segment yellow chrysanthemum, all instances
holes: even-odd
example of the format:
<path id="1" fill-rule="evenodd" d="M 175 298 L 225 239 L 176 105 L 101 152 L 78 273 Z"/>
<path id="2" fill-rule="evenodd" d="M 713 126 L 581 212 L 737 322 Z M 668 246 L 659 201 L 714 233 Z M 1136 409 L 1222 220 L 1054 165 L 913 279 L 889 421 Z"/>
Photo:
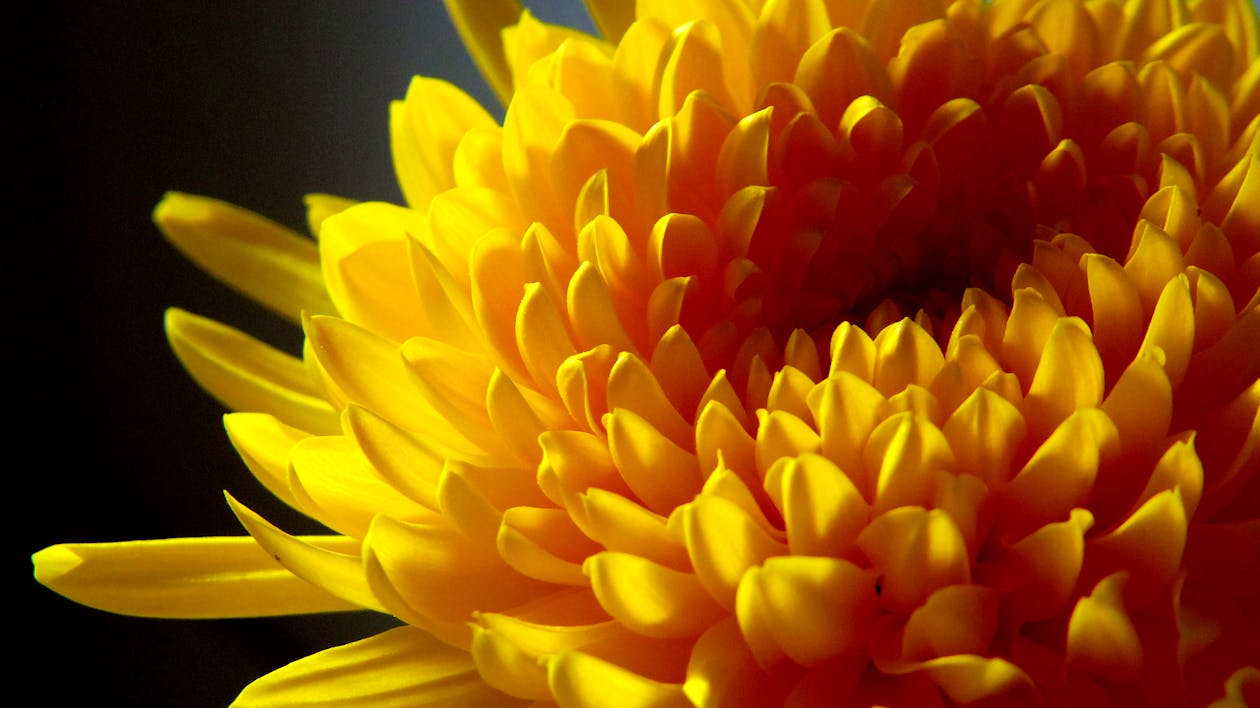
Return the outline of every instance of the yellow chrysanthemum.
<path id="1" fill-rule="evenodd" d="M 229 498 L 249 537 L 56 546 L 35 554 L 36 576 L 54 590 L 92 606 L 140 615 L 219 617 L 367 609 L 393 614 L 406 626 L 298 661 L 250 684 L 240 704 L 559 704 L 564 706 L 887 705 L 1246 705 L 1260 692 L 1260 68 L 1256 12 L 1245 0 L 973 0 L 851 1 L 587 0 L 603 39 L 538 22 L 513 1 L 449 3 L 456 25 L 508 109 L 502 126 L 457 87 L 420 77 L 391 112 L 395 162 L 408 207 L 310 197 L 313 243 L 255 215 L 209 199 L 172 193 L 154 214 L 169 239 L 202 267 L 304 327 L 307 348 L 299 361 L 224 325 L 172 310 L 166 325 L 175 354 L 202 385 L 230 406 L 227 433 L 261 483 L 335 535 L 294 538 Z"/>

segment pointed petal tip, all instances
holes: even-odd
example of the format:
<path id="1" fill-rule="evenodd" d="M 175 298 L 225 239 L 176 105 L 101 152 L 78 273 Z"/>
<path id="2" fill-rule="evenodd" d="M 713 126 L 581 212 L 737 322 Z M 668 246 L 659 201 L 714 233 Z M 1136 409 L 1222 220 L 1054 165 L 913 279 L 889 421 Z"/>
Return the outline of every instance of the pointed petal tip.
<path id="1" fill-rule="evenodd" d="M 56 590 L 57 581 L 71 573 L 82 564 L 83 560 L 81 556 L 74 552 L 70 544 L 57 544 L 43 549 L 31 555 L 33 566 L 34 578 L 41 584 L 51 589 Z"/>
<path id="2" fill-rule="evenodd" d="M 152 215 L 153 221 L 160 227 L 164 228 L 170 224 L 180 222 L 193 222 L 203 220 L 209 198 L 173 190 L 166 192 L 154 208 Z"/>

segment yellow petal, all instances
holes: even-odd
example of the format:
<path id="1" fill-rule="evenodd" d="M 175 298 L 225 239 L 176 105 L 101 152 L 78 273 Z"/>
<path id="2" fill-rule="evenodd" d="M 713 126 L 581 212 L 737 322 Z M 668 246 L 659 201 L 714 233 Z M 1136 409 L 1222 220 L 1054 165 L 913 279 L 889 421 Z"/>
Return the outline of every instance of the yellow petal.
<path id="1" fill-rule="evenodd" d="M 307 208 L 307 220 L 311 234 L 318 240 L 322 225 L 326 219 L 359 203 L 355 200 L 335 195 L 312 193 L 304 196 L 303 200 Z"/>
<path id="2" fill-rule="evenodd" d="M 897 611 L 907 611 L 919 605 L 940 587 L 970 582 L 970 562 L 965 540 L 952 518 L 940 509 L 927 510 L 916 506 L 905 506 L 876 517 L 858 538 L 857 544 L 871 559 L 876 570 L 881 573 L 880 602 Z"/>
<path id="3" fill-rule="evenodd" d="M 1194 308 L 1191 301 L 1189 280 L 1182 273 L 1169 281 L 1165 286 L 1156 304 L 1147 332 L 1138 355 L 1158 347 L 1164 354 L 1164 369 L 1174 390 L 1180 385 L 1185 375 L 1195 340 L 1195 327 Z"/>
<path id="4" fill-rule="evenodd" d="M 369 410 L 352 404 L 347 408 L 343 418 L 345 431 L 377 475 L 396 490 L 422 506 L 432 510 L 439 509 L 436 499 L 440 473 L 444 463 L 443 454 Z"/>
<path id="5" fill-rule="evenodd" d="M 434 195 L 455 185 L 452 164 L 457 147 L 467 131 L 495 127 L 495 121 L 477 102 L 456 86 L 438 79 L 413 77 L 404 100 L 391 105 L 390 132 L 393 161 L 403 194 L 411 207 L 423 213 Z"/>
<path id="6" fill-rule="evenodd" d="M 171 307 L 167 310 L 165 321 L 168 340 L 180 361 L 198 383 L 231 409 L 270 414 L 290 425 L 315 433 L 330 433 L 339 431 L 336 411 L 324 400 L 310 380 L 304 365 L 301 361 L 228 326 Z"/>
<path id="7" fill-rule="evenodd" d="M 628 353 L 621 353 L 608 376 L 607 401 L 610 410 L 623 409 L 635 413 L 681 448 L 686 449 L 694 442 L 694 428 L 679 413 L 672 404 L 651 371 L 640 358 Z"/>
<path id="8" fill-rule="evenodd" d="M 588 580 L 583 573 L 582 562 L 601 549 L 598 544 L 585 537 L 563 509 L 516 506 L 505 511 L 497 538 L 497 547 L 500 557 L 511 567 L 526 576 L 548 582 L 581 586 L 585 586 Z"/>
<path id="9" fill-rule="evenodd" d="M 727 197 L 748 186 L 769 186 L 768 166 L 770 137 L 771 109 L 764 109 L 741 119 L 726 137 L 718 157 L 716 172 L 722 197 Z"/>
<path id="10" fill-rule="evenodd" d="M 550 691 L 547 684 L 546 671 L 537 658 L 523 651 L 511 641 L 494 632 L 478 626 L 473 626 L 473 636 L 470 652 L 476 667 L 476 671 L 487 684 L 512 696 L 537 701 L 550 699 Z"/>
<path id="11" fill-rule="evenodd" d="M 688 708 L 690 703 L 684 695 L 680 684 L 664 683 L 650 679 L 611 663 L 578 651 L 568 651 L 560 654 L 550 661 L 548 667 L 548 678 L 553 698 L 563 708 Z"/>
<path id="12" fill-rule="evenodd" d="M 533 215 L 535 220 L 542 221 L 560 237 L 561 231 L 571 220 L 571 213 L 566 213 L 559 205 L 550 178 L 550 156 L 564 129 L 575 117 L 572 104 L 557 92 L 536 86 L 531 86 L 517 92 L 512 98 L 504 122 L 503 165 L 511 188 L 511 192 L 523 213 Z"/>
<path id="13" fill-rule="evenodd" d="M 944 426 L 943 432 L 956 458 L 956 470 L 974 475 L 984 481 L 991 489 L 1010 479 L 1012 462 L 1026 434 L 1026 426 L 1020 411 L 1001 396 L 987 389 L 980 388 L 970 395 L 951 416 Z"/>
<path id="14" fill-rule="evenodd" d="M 1028 392 L 1026 414 L 1033 435 L 1040 437 L 1076 411 L 1097 406 L 1102 401 L 1104 390 L 1103 364 L 1093 343 L 1088 327 L 1078 318 L 1060 318 L 1048 337 Z"/>
<path id="15" fill-rule="evenodd" d="M 1138 290 L 1145 313 L 1149 316 L 1153 311 L 1167 283 L 1184 270 L 1184 260 L 1177 243 L 1160 228 L 1148 222 L 1139 222 L 1138 232 L 1133 241 L 1132 251 L 1123 268 Z"/>
<path id="16" fill-rule="evenodd" d="M 740 592 L 755 595 L 769 623 L 769 631 L 786 655 L 802 666 L 814 666 L 836 655 L 863 647 L 868 640 L 866 633 L 875 613 L 877 600 L 874 580 L 867 572 L 844 560 L 826 557 L 783 556 L 767 559 L 763 566 L 751 569 L 740 584 Z"/>
<path id="17" fill-rule="evenodd" d="M 580 348 L 589 349 L 604 344 L 611 344 L 617 351 L 637 353 L 638 349 L 628 333 L 627 325 L 620 317 L 606 281 L 590 262 L 583 262 L 578 268 L 569 284 L 566 304 L 574 335 Z"/>
<path id="18" fill-rule="evenodd" d="M 1033 622 L 1049 618 L 1061 612 L 1072 597 L 1081 571 L 1084 553 L 1084 535 L 1093 525 L 1093 516 L 1087 510 L 1078 508 L 1071 510 L 1069 520 L 1044 525 L 1015 544 L 994 566 L 993 584 L 1004 592 L 1014 617 Z"/>
<path id="19" fill-rule="evenodd" d="M 891 100 L 893 93 L 892 85 L 882 62 L 864 36 L 848 28 L 837 28 L 814 43 L 801 58 L 793 82 L 802 88 L 819 110 L 819 117 L 827 127 L 839 126 L 841 111 L 859 96 L 868 95 L 882 102 Z"/>
<path id="20" fill-rule="evenodd" d="M 910 413 L 899 413 L 883 421 L 871 434 L 863 453 L 863 465 L 865 469 L 867 489 L 872 493 L 871 499 L 874 513 L 878 514 L 897 507 L 912 505 L 926 505 L 935 493 L 935 477 L 954 466 L 953 454 L 945 437 L 935 425 Z"/>
<path id="21" fill-rule="evenodd" d="M 524 703 L 496 691 L 482 680 L 467 652 L 453 648 L 414 628 L 399 627 L 360 641 L 326 650 L 291 663 L 256 680 L 244 689 L 232 705 L 241 708 L 278 705 L 328 707 L 343 705 L 388 706 L 441 705 L 516 706 Z"/>
<path id="22" fill-rule="evenodd" d="M 290 573 L 250 537 L 206 537 L 196 538 L 87 544 L 62 544 L 45 548 L 32 556 L 37 581 L 80 604 L 122 614 L 172 618 L 225 618 L 325 612 L 355 609 L 357 607 Z M 311 544 L 327 543 L 334 549 L 344 549 L 346 539 L 335 537 L 303 537 Z"/>
<path id="23" fill-rule="evenodd" d="M 473 611 L 499 611 L 517 605 L 554 587 L 520 575 L 505 565 L 494 550 L 480 548 L 452 527 L 438 524 L 410 524 L 377 515 L 363 543 L 365 562 L 369 554 L 384 572 L 383 578 L 412 611 L 430 619 L 452 622 L 464 622 Z M 391 605 L 374 585 L 373 590 L 385 606 Z"/>
<path id="24" fill-rule="evenodd" d="M 627 409 L 618 409 L 607 415 L 605 424 L 608 430 L 608 448 L 617 467 L 626 483 L 650 510 L 663 515 L 667 514 L 679 505 L 687 503 L 700 491 L 702 479 L 695 456 L 672 442 L 641 416 Z"/>
<path id="25" fill-rule="evenodd" d="M 414 337 L 404 342 L 401 348 L 401 354 L 412 377 L 411 381 L 420 403 L 426 403 L 453 427 L 462 431 L 464 435 L 489 455 L 502 458 L 507 451 L 494 431 L 486 409 L 486 392 L 495 367 L 488 358 L 453 347 L 439 341 L 421 337 Z"/>
<path id="26" fill-rule="evenodd" d="M 601 605 L 615 618 L 636 633 L 659 638 L 695 636 L 723 616 L 725 612 L 713 600 L 694 574 L 676 571 L 633 554 L 607 551 L 590 557 L 583 568 Z"/>
<path id="27" fill-rule="evenodd" d="M 228 503 L 242 524 L 259 545 L 282 565 L 295 575 L 354 605 L 380 612 L 384 610 L 371 592 L 364 577 L 358 539 L 349 538 L 323 537 L 316 543 L 286 534 L 227 494 Z"/>
<path id="28" fill-rule="evenodd" d="M 812 413 L 807 403 L 808 395 L 814 387 L 815 383 L 808 375 L 790 365 L 786 365 L 774 374 L 767 400 L 767 407 L 772 410 L 780 410 L 791 414 L 805 422 L 813 424 Z"/>
<path id="29" fill-rule="evenodd" d="M 1188 76 L 1197 71 L 1218 86 L 1230 86 L 1236 71 L 1233 48 L 1223 29 L 1219 25 L 1204 23 L 1190 23 L 1172 30 L 1149 46 L 1141 59 L 1146 61 L 1165 60 L 1183 76 Z"/>
<path id="30" fill-rule="evenodd" d="M 556 409 L 554 401 L 546 400 L 548 417 L 545 423 L 526 395 L 501 369 L 496 368 L 490 379 L 486 394 L 486 411 L 503 444 L 519 461 L 535 467 L 540 461 L 542 452 L 538 444 L 538 437 L 547 430 L 572 426 L 564 421 L 562 412 Z M 541 397 L 533 397 L 542 404 Z"/>
<path id="31" fill-rule="evenodd" d="M 1067 637 L 1067 659 L 1069 666 L 1079 667 L 1105 679 L 1118 680 L 1131 680 L 1141 673 L 1145 654 L 1142 642 L 1124 605 L 1123 589 L 1128 579 L 1127 574 L 1120 572 L 1108 576 L 1097 584 L 1089 596 L 1083 597 L 1077 602 L 1069 621 Z"/>
<path id="32" fill-rule="evenodd" d="M 811 426 L 792 414 L 785 411 L 772 411 L 767 414 L 763 411 L 758 411 L 762 422 L 757 432 L 755 454 L 757 469 L 764 475 L 778 459 L 785 457 L 791 457 L 800 454 L 818 452 L 821 448 L 821 440 Z"/>
<path id="33" fill-rule="evenodd" d="M 972 655 L 955 655 L 924 662 L 921 667 L 950 698 L 961 703 L 968 703 L 1015 690 L 1021 687 L 1032 688 L 1032 680 L 1019 666 L 1002 658 L 988 658 Z"/>
<path id="34" fill-rule="evenodd" d="M 309 319 L 306 329 L 320 363 L 332 379 L 352 402 L 359 404 L 402 428 L 417 433 L 442 451 L 460 451 L 476 454 L 478 450 L 443 417 L 415 397 L 400 395 L 404 391 L 415 390 L 398 345 L 345 321 L 326 317 Z"/>
<path id="35" fill-rule="evenodd" d="M 678 511 L 678 518 L 692 563 L 701 582 L 716 601 L 729 610 L 735 608 L 736 590 L 746 570 L 762 562 L 770 556 L 783 554 L 787 549 L 766 533 L 746 512 L 733 502 L 706 493 Z"/>
<path id="36" fill-rule="evenodd" d="M 729 110 L 744 112 L 751 104 L 751 85 L 747 82 L 748 48 L 753 22 L 752 14 L 743 4 L 723 4 L 685 0 L 681 2 L 662 2 L 658 0 L 649 0 L 635 4 L 638 17 L 658 17 L 674 30 L 673 47 L 662 70 L 660 97 L 660 119 L 675 115 L 688 94 L 695 90 L 703 90 Z"/>
<path id="37" fill-rule="evenodd" d="M 1186 510 L 1179 489 L 1170 489 L 1159 493 L 1147 500 L 1115 530 L 1090 542 L 1088 549 L 1090 566 L 1127 571 L 1136 589 L 1128 595 L 1134 600 L 1168 584 L 1181 567 L 1188 525 Z"/>
<path id="38" fill-rule="evenodd" d="M 628 3 L 617 0 L 586 0 L 586 6 L 596 26 L 600 31 L 606 41 L 616 44 L 620 42 L 627 30 L 635 19 L 634 8 Z"/>
<path id="39" fill-rule="evenodd" d="M 760 670 L 741 633 L 736 618 L 730 617 L 715 624 L 697 639 L 688 666 L 684 692 L 696 706 L 736 706 L 742 703 L 751 704 L 764 697 L 769 705 L 776 687 L 771 684 L 770 677 Z"/>
<path id="40" fill-rule="evenodd" d="M 1157 463 L 1143 492 L 1139 495 L 1137 503 L 1143 504 L 1162 491 L 1176 489 L 1180 494 L 1187 518 L 1193 518 L 1203 491 L 1203 464 L 1195 449 L 1195 432 L 1188 432 L 1183 434 L 1169 446 Z"/>
<path id="41" fill-rule="evenodd" d="M 1172 416 L 1173 398 L 1172 385 L 1164 371 L 1162 350 L 1154 348 L 1143 350 L 1126 369 L 1102 403 L 1101 408 L 1116 426 L 1122 453 L 1137 455 L 1155 451 L 1168 433 Z"/>
<path id="42" fill-rule="evenodd" d="M 290 454 L 289 486 L 304 508 L 311 509 L 318 520 L 343 534 L 362 538 L 377 513 L 388 513 L 398 518 L 417 521 L 433 519 L 434 513 L 405 496 L 379 477 L 359 454 L 357 448 L 349 438 L 338 436 L 306 438 L 295 445 Z"/>
<path id="43" fill-rule="evenodd" d="M 574 206 L 579 203 L 579 194 L 590 178 L 605 169 L 609 202 L 607 213 L 612 219 L 627 224 L 635 216 L 633 199 L 634 157 L 642 136 L 625 126 L 610 120 L 588 120 L 571 121 L 564 127 L 552 157 L 550 179 L 555 187 L 561 210 L 572 213 Z M 580 218 L 575 226 L 579 229 L 587 224 Z"/>
<path id="44" fill-rule="evenodd" d="M 622 496 L 599 488 L 590 488 L 580 497 L 586 519 L 585 530 L 593 540 L 609 550 L 631 553 L 669 568 L 685 571 L 691 569 L 685 546 L 670 533 L 665 518 Z"/>
<path id="45" fill-rule="evenodd" d="M 521 15 L 521 4 L 516 0 L 492 0 L 488 2 L 464 0 L 444 0 L 447 9 L 469 53 L 477 64 L 482 74 L 503 103 L 507 104 L 512 94 L 512 78 L 505 55 L 501 32 L 505 28 L 516 23 Z"/>
<path id="46" fill-rule="evenodd" d="M 974 585 L 953 585 L 941 588 L 928 597 L 927 601 L 910 615 L 905 627 L 902 643 L 902 656 L 911 659 L 922 656 L 928 658 L 959 654 L 985 654 L 998 628 L 998 605 L 999 595 L 990 589 Z"/>
<path id="47" fill-rule="evenodd" d="M 574 514 L 574 505 L 578 503 L 576 495 L 592 487 L 602 488 L 626 496 L 633 496 L 613 461 L 606 440 L 589 433 L 577 431 L 553 431 L 544 432 L 539 438 L 544 458 L 539 467 L 538 480 L 543 493 L 558 505 L 564 505 Z"/>
<path id="48" fill-rule="evenodd" d="M 1046 342 L 1059 319 L 1058 313 L 1033 289 L 1024 288 L 1015 292 L 1014 301 L 1001 342 L 1002 361 L 1006 364 L 1005 368 L 1015 374 L 1026 389 L 1032 382 Z"/>
<path id="49" fill-rule="evenodd" d="M 225 416 L 224 421 L 229 440 L 256 479 L 273 494 L 289 506 L 309 514 L 313 511 L 302 509 L 301 503 L 293 493 L 288 483 L 289 453 L 299 441 L 312 436 L 307 432 L 287 426 L 269 415 L 256 413 L 235 413 Z"/>
<path id="50" fill-rule="evenodd" d="M 736 414 L 716 399 L 704 406 L 696 424 L 696 452 L 702 475 L 710 475 L 719 468 L 727 467 L 740 477 L 746 485 L 754 489 L 759 487 L 761 478 L 756 464 L 756 444 L 754 439 L 747 433 Z"/>
<path id="51" fill-rule="evenodd" d="M 783 514 L 790 552 L 796 555 L 845 557 L 856 538 L 869 519 L 870 510 L 857 488 L 829 459 L 818 455 L 808 454 L 789 460 L 778 477 L 777 486 L 768 474 L 766 481 L 767 487 Z"/>
<path id="52" fill-rule="evenodd" d="M 1048 522 L 1065 518 L 1071 509 L 1083 505 L 1094 485 L 1100 461 L 1115 450 L 1117 435 L 1116 427 L 1099 409 L 1082 409 L 1070 415 L 1037 450 L 1004 491 L 1009 503 L 1003 508 L 1006 522 L 1013 530 L 1028 531 Z"/>
<path id="53" fill-rule="evenodd" d="M 411 267 L 417 293 L 424 303 L 425 325 L 423 333 L 431 337 L 439 338 L 454 346 L 471 351 L 478 351 L 486 349 L 484 337 L 477 327 L 470 294 L 466 283 L 467 273 L 460 275 L 461 280 L 454 277 L 428 246 L 413 237 L 409 242 Z"/>
<path id="54" fill-rule="evenodd" d="M 845 371 L 838 371 L 814 388 L 807 398 L 821 437 L 821 453 L 833 461 L 870 499 L 874 491 L 867 486 L 867 475 L 863 474 L 862 453 L 871 432 L 888 414 L 888 407 L 882 395 L 874 388 L 861 379 Z"/>
<path id="55" fill-rule="evenodd" d="M 251 298 L 295 322 L 300 322 L 302 313 L 331 315 L 336 311 L 325 289 L 316 246 L 310 240 L 260 216 L 223 202 L 193 195 L 172 192 L 167 194 L 155 209 L 153 218 L 168 240 L 200 267 Z"/>
<path id="56" fill-rule="evenodd" d="M 809 47 L 831 29 L 826 6 L 821 0 L 810 0 L 803 2 L 772 0 L 764 5 L 757 19 L 749 54 L 754 81 L 757 86 L 765 86 L 777 82 L 790 82 L 795 74 L 798 60 Z"/>
<path id="57" fill-rule="evenodd" d="M 1100 356 L 1109 372 L 1131 360 L 1140 343 L 1143 320 L 1142 304 L 1138 290 L 1123 268 L 1112 259 L 1096 254 L 1087 254 L 1083 260 L 1093 313 L 1092 328 L 1094 341 Z"/>
<path id="58" fill-rule="evenodd" d="M 660 339 L 652 353 L 649 365 L 652 375 L 676 409 L 686 420 L 696 420 L 701 410 L 698 405 L 710 383 L 710 377 L 701 358 L 700 352 L 686 330 L 676 324 L 670 327 Z"/>

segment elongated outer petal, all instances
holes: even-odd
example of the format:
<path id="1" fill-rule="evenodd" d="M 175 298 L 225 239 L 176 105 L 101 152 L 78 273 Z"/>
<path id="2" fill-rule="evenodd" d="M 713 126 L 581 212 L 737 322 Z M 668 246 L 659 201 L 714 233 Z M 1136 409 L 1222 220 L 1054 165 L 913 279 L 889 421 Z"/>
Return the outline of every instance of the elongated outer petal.
<path id="1" fill-rule="evenodd" d="M 59 544 L 34 553 L 35 578 L 49 588 L 83 605 L 121 614 L 171 618 L 225 618 L 325 612 L 356 609 L 354 605 L 333 596 L 287 571 L 249 536 L 189 538 L 89 544 Z M 341 550 L 355 540 L 336 537 L 304 537 L 305 542 Z"/>
<path id="2" fill-rule="evenodd" d="M 681 684 L 663 683 L 647 678 L 603 660 L 578 651 L 567 651 L 561 653 L 548 663 L 548 680 L 554 700 L 563 708 L 689 708 L 691 704 L 684 695 Z"/>
<path id="3" fill-rule="evenodd" d="M 337 413 L 318 392 L 310 380 L 303 362 L 228 326 L 172 307 L 166 311 L 165 326 L 170 345 L 182 364 L 200 385 L 233 410 L 267 413 L 292 426 L 318 434 L 329 434 L 340 432 Z"/>
<path id="4" fill-rule="evenodd" d="M 468 50 L 491 87 L 506 106 L 512 94 L 512 81 L 501 36 L 501 30 L 519 21 L 522 10 L 520 3 L 515 0 L 444 0 L 447 9 Z"/>
<path id="5" fill-rule="evenodd" d="M 232 705 L 241 708 L 256 706 L 340 706 L 351 705 L 383 708 L 389 706 L 512 706 L 525 704 L 493 689 L 480 678 L 468 653 L 446 645 L 422 631 L 409 627 L 399 627 L 360 641 L 326 650 L 298 660 L 258 679 L 245 688 Z"/>
<path id="6" fill-rule="evenodd" d="M 228 494 L 227 501 L 241 523 L 262 548 L 293 574 L 325 590 L 331 594 L 355 605 L 380 612 L 385 611 L 370 591 L 363 573 L 362 562 L 355 539 L 328 537 L 323 546 L 313 544 L 283 532 Z M 331 542 L 346 546 L 338 551 L 325 547 Z"/>
<path id="7" fill-rule="evenodd" d="M 336 313 L 324 287 L 317 247 L 312 241 L 260 216 L 218 200 L 171 191 L 155 208 L 153 218 L 167 239 L 198 266 L 247 296 L 295 322 L 300 322 L 303 311 L 315 315 Z"/>

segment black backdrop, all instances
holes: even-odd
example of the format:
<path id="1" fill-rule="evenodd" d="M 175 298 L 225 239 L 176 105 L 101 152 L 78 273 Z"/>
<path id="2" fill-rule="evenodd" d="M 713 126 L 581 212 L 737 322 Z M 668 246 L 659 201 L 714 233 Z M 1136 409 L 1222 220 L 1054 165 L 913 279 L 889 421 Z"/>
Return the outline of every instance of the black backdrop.
<path id="1" fill-rule="evenodd" d="M 367 614 L 224 621 L 175 621 L 120 617 L 77 606 L 42 588 L 30 578 L 28 554 L 51 543 L 242 533 L 221 497 L 225 489 L 293 533 L 315 531 L 310 522 L 281 506 L 256 484 L 232 451 L 220 424 L 223 410 L 185 375 L 165 345 L 161 313 L 171 304 L 230 323 L 293 352 L 301 342 L 295 329 L 230 292 L 183 260 L 156 232 L 149 214 L 166 189 L 221 197 L 298 228 L 303 227 L 302 194 L 321 191 L 362 199 L 400 200 L 388 153 L 387 102 L 402 96 L 413 73 L 455 80 L 500 113 L 435 0 L 412 3 L 249 1 L 139 3 L 57 3 L 10 26 L 13 46 L 25 48 L 10 66 L 10 179 L 18 188 L 10 203 L 4 285 L 10 324 L 4 333 L 8 443 L 10 528 L 20 529 L 8 561 L 11 580 L 9 648 L 21 657 L 9 685 L 35 689 L 37 704 L 225 706 L 250 679 L 305 654 L 369 634 L 389 622 Z M 544 18 L 586 22 L 578 3 L 531 3 Z"/>

